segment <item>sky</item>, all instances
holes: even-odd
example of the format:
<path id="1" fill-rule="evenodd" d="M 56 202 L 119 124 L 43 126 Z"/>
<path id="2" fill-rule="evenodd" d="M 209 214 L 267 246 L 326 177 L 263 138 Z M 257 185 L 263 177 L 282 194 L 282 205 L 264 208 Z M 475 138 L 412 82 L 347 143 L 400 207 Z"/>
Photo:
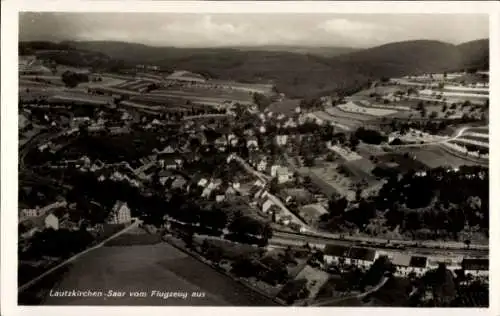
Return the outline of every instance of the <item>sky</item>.
<path id="1" fill-rule="evenodd" d="M 45 12 L 41 13 L 25 12 L 19 16 L 19 40 L 108 40 L 132 42 L 155 46 L 194 47 L 255 46 L 273 45 L 300 46 L 317 46 L 367 48 L 392 42 L 421 39 L 436 40 L 456 44 L 489 37 L 488 15 L 474 14 L 293 14 L 288 13 L 248 14 L 142 13 L 89 13 Z"/>

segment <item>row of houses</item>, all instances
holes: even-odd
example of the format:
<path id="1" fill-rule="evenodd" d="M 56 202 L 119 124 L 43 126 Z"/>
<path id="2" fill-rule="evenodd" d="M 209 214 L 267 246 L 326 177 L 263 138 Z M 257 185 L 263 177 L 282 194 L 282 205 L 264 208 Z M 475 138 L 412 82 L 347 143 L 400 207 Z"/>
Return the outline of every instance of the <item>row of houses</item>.
<path id="1" fill-rule="evenodd" d="M 66 209 L 67 203 L 65 202 L 57 202 L 47 206 L 43 209 L 50 207 L 51 212 L 56 208 L 62 211 L 60 212 L 43 213 L 28 211 L 29 216 L 20 221 L 20 240 L 25 241 L 32 237 L 37 232 L 43 231 L 45 229 L 50 229 L 57 230 L 62 229 L 77 230 L 81 228 L 84 221 L 86 220 L 82 219 L 78 222 L 74 222 L 69 219 L 69 213 L 71 210 Z M 117 201 L 110 212 L 105 224 L 126 224 L 130 223 L 132 219 L 131 215 L 131 211 L 126 202 Z M 98 229 L 101 224 L 94 227 L 87 227 L 87 230 L 92 231 Z"/>
<path id="2" fill-rule="evenodd" d="M 395 275 L 403 277 L 413 273 L 418 276 L 422 276 L 429 270 L 436 269 L 439 265 L 444 263 L 449 270 L 463 270 L 466 275 L 468 274 L 478 277 L 483 277 L 488 275 L 489 267 L 489 259 L 466 258 L 454 260 L 447 258 L 429 257 L 418 255 L 412 255 L 403 253 L 378 250 L 366 248 L 341 246 L 335 245 L 327 245 L 324 250 L 324 262 L 329 265 L 334 264 L 336 265 L 342 263 L 349 265 L 356 265 L 367 269 L 380 257 L 385 256 L 392 262 L 396 269 Z"/>

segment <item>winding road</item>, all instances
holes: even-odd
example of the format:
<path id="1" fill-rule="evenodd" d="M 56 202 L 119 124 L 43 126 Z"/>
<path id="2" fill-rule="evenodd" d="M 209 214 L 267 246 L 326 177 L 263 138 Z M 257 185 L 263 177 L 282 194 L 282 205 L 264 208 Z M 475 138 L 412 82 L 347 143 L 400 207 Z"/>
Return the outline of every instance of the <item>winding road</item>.
<path id="1" fill-rule="evenodd" d="M 451 137 L 442 139 L 435 141 L 426 142 L 418 144 L 411 144 L 397 145 L 393 145 L 385 146 L 385 147 L 393 149 L 407 148 L 424 147 L 422 146 L 435 145 L 442 144 L 447 142 L 455 140 L 463 135 L 467 130 L 471 128 L 471 127 L 466 126 L 468 127 L 463 127 L 454 132 L 454 133 Z M 384 145 L 380 145 L 380 147 L 384 147 Z"/>

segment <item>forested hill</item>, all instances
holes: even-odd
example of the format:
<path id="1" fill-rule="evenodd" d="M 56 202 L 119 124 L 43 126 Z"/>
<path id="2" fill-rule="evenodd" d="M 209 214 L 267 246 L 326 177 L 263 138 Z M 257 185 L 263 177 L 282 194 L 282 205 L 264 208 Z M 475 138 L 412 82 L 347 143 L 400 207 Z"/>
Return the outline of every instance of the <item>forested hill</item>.
<path id="1" fill-rule="evenodd" d="M 338 55 L 330 51 L 334 56 L 304 51 L 286 51 L 285 47 L 278 49 L 274 47 L 267 50 L 263 47 L 253 48 L 188 48 L 154 47 L 140 44 L 104 41 L 88 42 L 65 42 L 58 44 L 50 43 L 48 51 L 42 51 L 38 54 L 65 64 L 104 67 L 108 62 L 115 69 L 129 65 L 142 64 L 154 64 L 166 71 L 177 69 L 184 69 L 200 73 L 214 78 L 235 80 L 247 82 L 274 82 L 279 90 L 293 97 L 312 96 L 329 92 L 349 92 L 375 79 L 427 72 L 451 71 L 472 68 L 484 69 L 488 67 L 489 53 L 488 47 L 489 41 L 485 39 L 454 45 L 436 41 L 422 40 L 393 43 L 367 49 L 350 52 L 340 49 Z M 21 42 L 20 53 L 28 53 L 41 50 L 43 45 L 38 41 L 35 46 L 28 42 Z M 60 45 L 61 52 L 57 53 L 57 45 Z"/>

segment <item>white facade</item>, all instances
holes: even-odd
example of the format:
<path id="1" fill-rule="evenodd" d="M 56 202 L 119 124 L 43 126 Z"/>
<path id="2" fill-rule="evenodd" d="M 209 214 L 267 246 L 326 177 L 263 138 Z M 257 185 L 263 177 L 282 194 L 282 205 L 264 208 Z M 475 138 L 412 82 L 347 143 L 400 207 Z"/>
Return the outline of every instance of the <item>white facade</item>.
<path id="1" fill-rule="evenodd" d="M 126 203 L 118 201 L 113 208 L 111 216 L 109 223 L 114 224 L 118 224 L 129 223 L 131 220 L 131 213 L 130 209 Z"/>
<path id="2" fill-rule="evenodd" d="M 59 228 L 59 220 L 55 215 L 51 214 L 50 214 L 45 218 L 44 223 L 45 221 L 45 227 L 47 228 L 51 228 L 55 230 L 58 230 Z"/>

